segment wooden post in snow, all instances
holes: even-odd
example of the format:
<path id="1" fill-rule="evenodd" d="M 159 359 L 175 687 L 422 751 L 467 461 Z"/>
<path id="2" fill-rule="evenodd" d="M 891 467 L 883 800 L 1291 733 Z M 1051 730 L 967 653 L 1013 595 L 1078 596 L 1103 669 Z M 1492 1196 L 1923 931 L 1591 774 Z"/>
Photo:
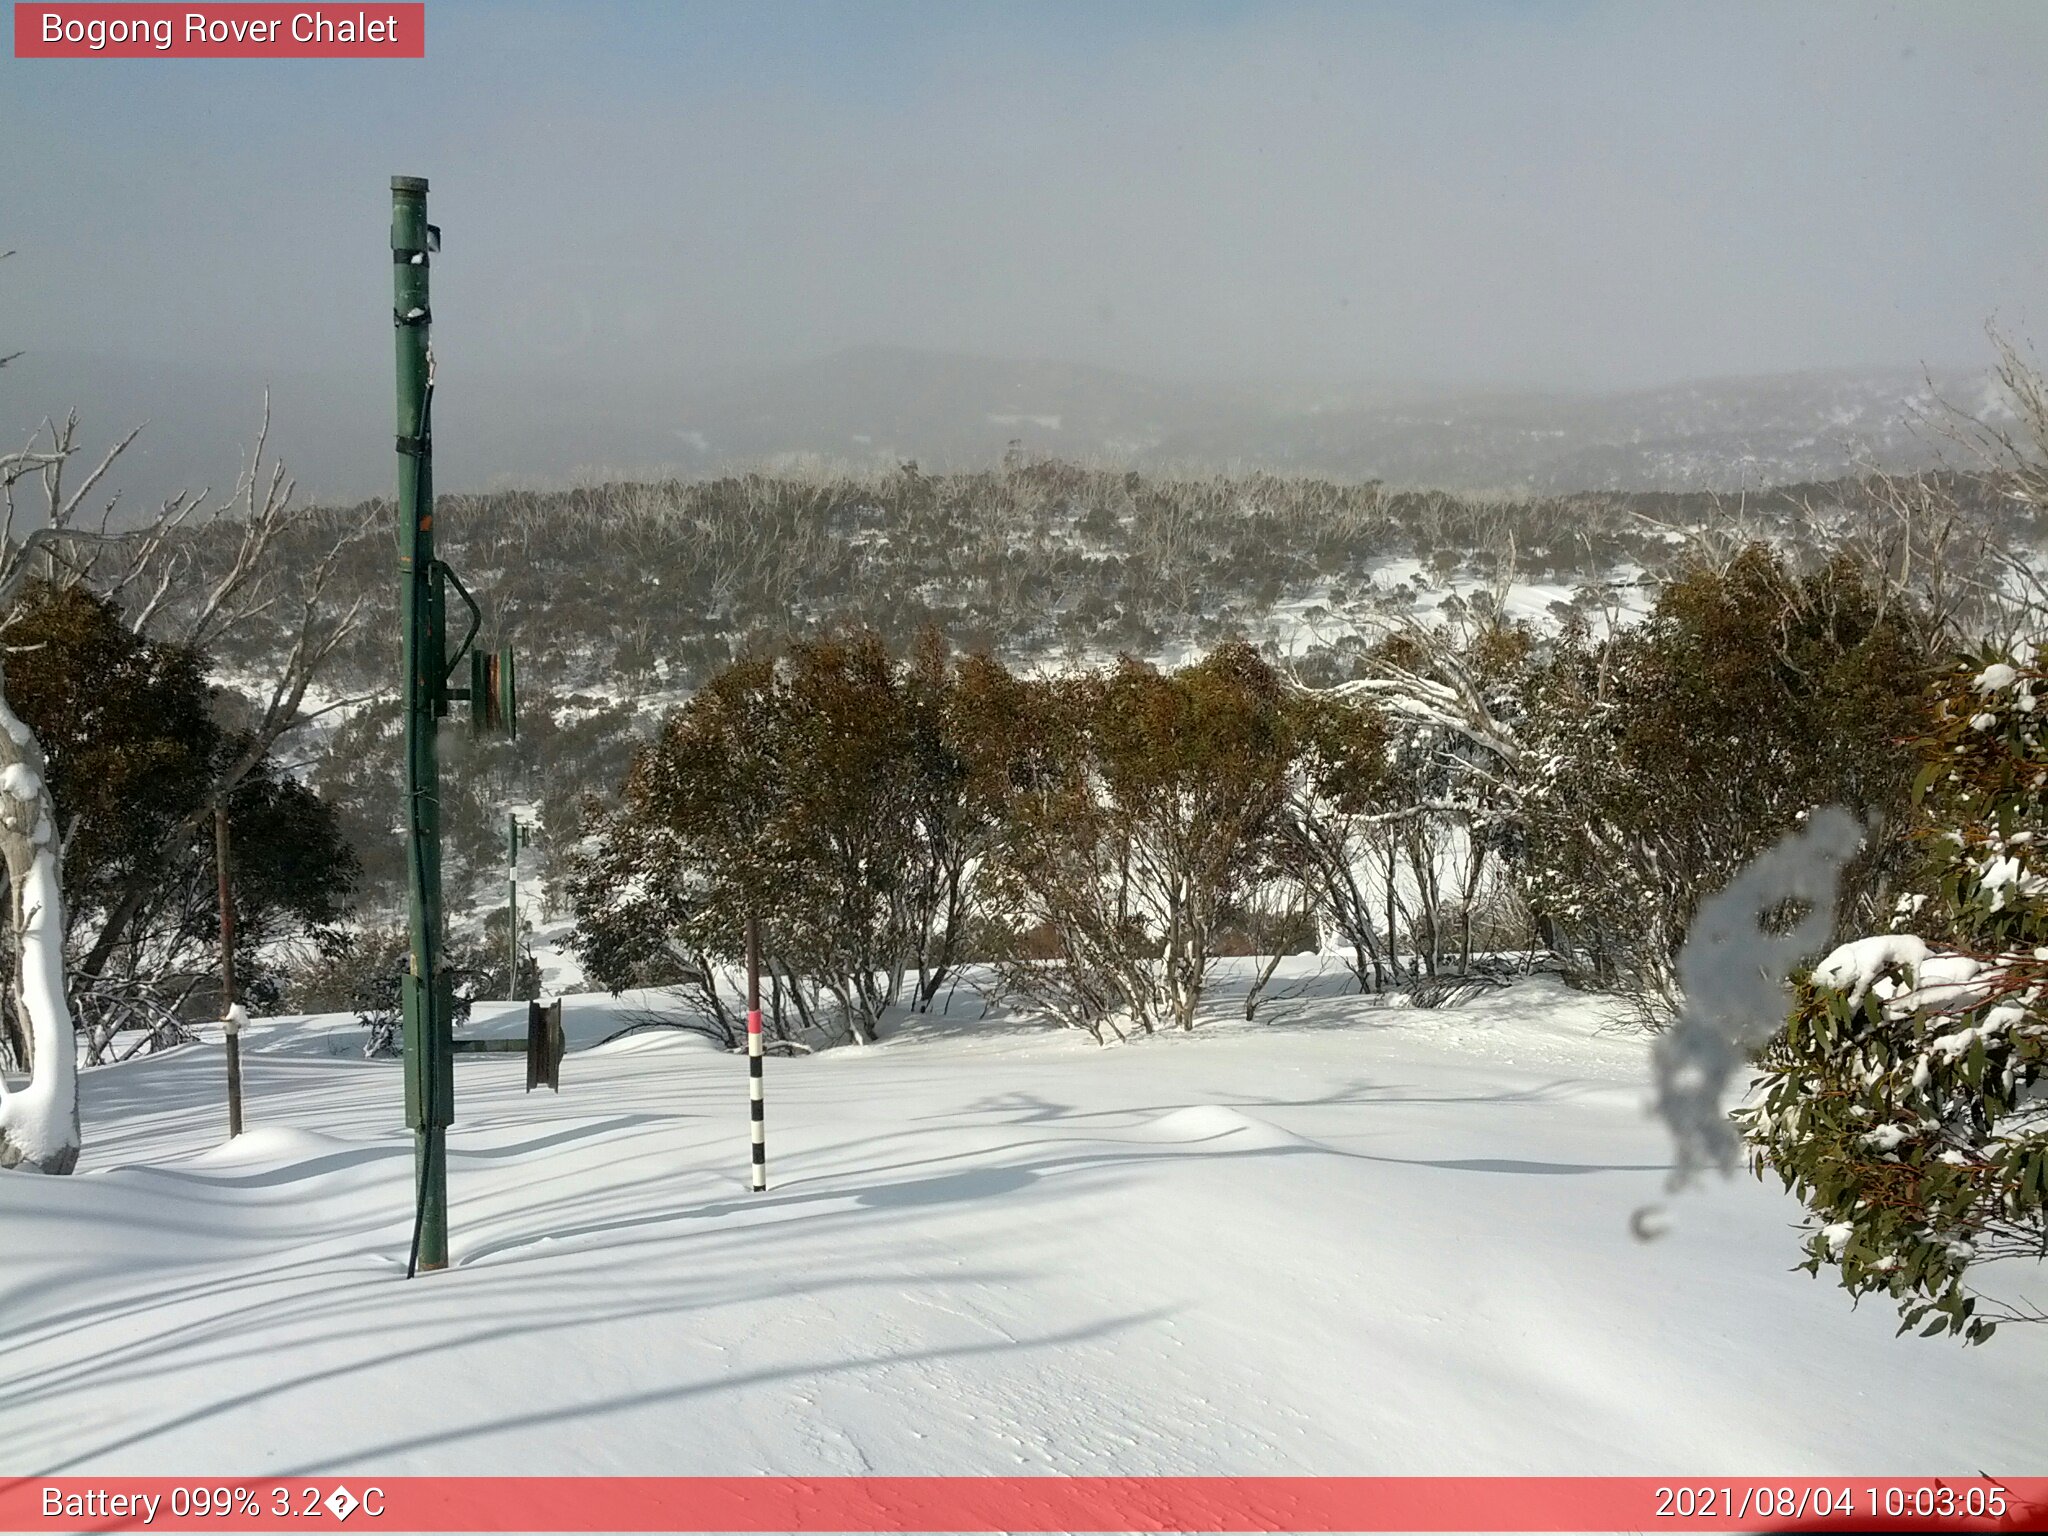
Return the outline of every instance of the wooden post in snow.
<path id="1" fill-rule="evenodd" d="M 228 1089 L 229 1137 L 239 1136 L 243 1129 L 241 1071 L 239 1041 L 242 1013 L 237 996 L 234 971 L 235 915 L 231 889 L 230 834 L 225 803 L 217 799 L 214 811 L 218 899 L 220 930 L 220 959 Z"/>
<path id="2" fill-rule="evenodd" d="M 764 1054 L 763 1023 L 760 1002 L 760 940 L 758 919 L 749 915 L 746 926 L 747 972 L 748 983 L 747 1016 L 751 1142 L 751 1190 L 763 1193 L 767 1188 L 765 1151 Z"/>

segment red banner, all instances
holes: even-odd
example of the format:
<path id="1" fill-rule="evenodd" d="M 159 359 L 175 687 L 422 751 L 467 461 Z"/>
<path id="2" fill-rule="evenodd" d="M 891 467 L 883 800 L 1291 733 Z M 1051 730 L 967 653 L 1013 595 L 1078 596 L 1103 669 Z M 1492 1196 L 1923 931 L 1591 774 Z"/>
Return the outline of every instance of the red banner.
<path id="1" fill-rule="evenodd" d="M 0 1483 L 0 1531 L 265 1531 L 334 1528 L 380 1532 L 940 1532 L 1137 1532 L 2048 1531 L 2048 1478 L 1606 1478 L 970 1477 L 448 1478 L 354 1476 L 298 1479 L 51 1478 Z"/>
<path id="2" fill-rule="evenodd" d="M 210 4 L 24 2 L 18 0 L 14 8 L 14 51 L 19 58 L 424 58 L 424 0 L 383 3 L 377 0 L 347 4 L 214 3 Z"/>

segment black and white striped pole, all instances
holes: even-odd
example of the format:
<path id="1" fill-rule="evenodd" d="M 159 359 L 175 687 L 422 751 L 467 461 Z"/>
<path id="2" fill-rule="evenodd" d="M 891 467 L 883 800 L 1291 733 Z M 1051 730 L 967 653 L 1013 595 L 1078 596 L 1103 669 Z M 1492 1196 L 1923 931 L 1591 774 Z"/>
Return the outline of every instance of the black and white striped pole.
<path id="1" fill-rule="evenodd" d="M 748 994 L 747 1015 L 751 1141 L 751 1191 L 764 1192 L 767 1188 L 765 1145 L 764 1042 L 760 995 L 760 940 L 758 919 L 749 915 L 746 926 Z"/>

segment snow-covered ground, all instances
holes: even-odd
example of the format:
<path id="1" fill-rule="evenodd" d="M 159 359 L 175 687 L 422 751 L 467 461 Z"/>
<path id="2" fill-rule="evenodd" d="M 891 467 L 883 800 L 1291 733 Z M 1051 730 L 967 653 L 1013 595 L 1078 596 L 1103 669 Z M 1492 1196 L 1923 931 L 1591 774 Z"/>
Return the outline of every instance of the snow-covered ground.
<path id="1" fill-rule="evenodd" d="M 2048 1330 L 2009 1329 L 1982 1350 L 1894 1336 L 1894 1317 L 1794 1272 L 1793 1205 L 1745 1177 L 1675 1198 L 1669 1235 L 1647 1245 L 1630 1236 L 1630 1212 L 1663 1198 L 1664 1134 L 1646 1115 L 1642 1041 L 1598 1032 L 1599 1006 L 1539 980 L 1454 1011 L 1383 1008 L 1309 991 L 1246 1025 L 1228 991 L 1198 1032 L 1114 1048 L 998 1015 L 962 987 L 947 1018 L 907 1025 L 881 1045 L 769 1062 L 770 1193 L 747 1193 L 745 1062 L 691 1035 L 643 1033 L 598 1046 L 635 999 L 569 998 L 562 1094 L 525 1095 L 519 1057 L 462 1057 L 451 1146 L 452 1270 L 406 1282 L 412 1170 L 396 1063 L 362 1061 L 344 1019 L 258 1021 L 245 1051 L 250 1133 L 223 1144 L 222 1057 L 212 1044 L 85 1074 L 86 1170 L 74 1178 L 0 1177 L 0 1440 L 16 1473 L 748 1473 L 2009 1473 L 2036 1469 Z M 510 1028 L 514 1010 L 482 1010 L 480 1030 Z"/>

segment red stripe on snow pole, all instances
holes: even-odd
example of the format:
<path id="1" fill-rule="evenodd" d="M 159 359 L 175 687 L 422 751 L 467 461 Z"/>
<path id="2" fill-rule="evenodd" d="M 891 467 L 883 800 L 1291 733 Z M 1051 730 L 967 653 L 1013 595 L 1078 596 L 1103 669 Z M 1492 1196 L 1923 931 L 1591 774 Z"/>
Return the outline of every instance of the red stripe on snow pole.
<path id="1" fill-rule="evenodd" d="M 758 919 L 750 914 L 746 926 L 748 1005 L 747 1020 L 749 1065 L 750 1169 L 750 1189 L 755 1192 L 765 1192 L 767 1185 L 765 1151 L 764 1048 L 760 996 L 760 939 Z"/>

